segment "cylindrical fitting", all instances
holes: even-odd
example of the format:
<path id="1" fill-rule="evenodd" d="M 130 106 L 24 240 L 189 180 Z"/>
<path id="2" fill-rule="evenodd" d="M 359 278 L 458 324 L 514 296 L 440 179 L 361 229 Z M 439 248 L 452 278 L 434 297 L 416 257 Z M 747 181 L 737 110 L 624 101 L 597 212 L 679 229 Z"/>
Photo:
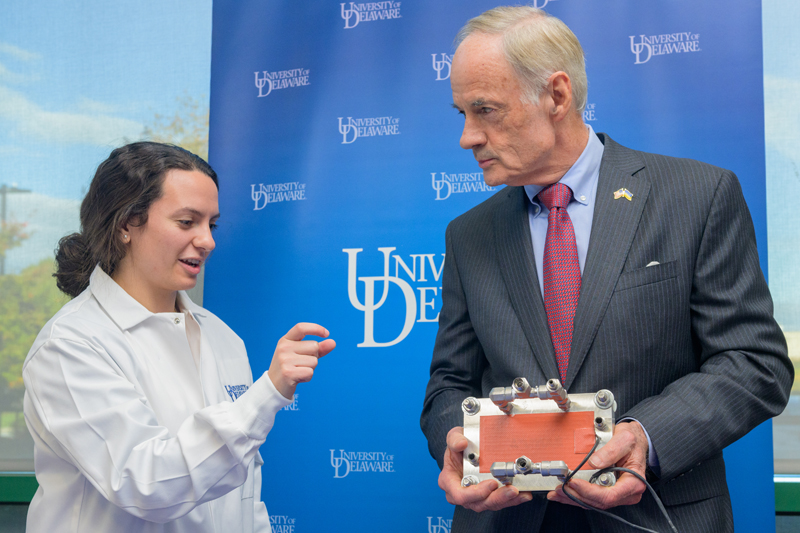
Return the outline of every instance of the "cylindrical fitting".
<path id="1" fill-rule="evenodd" d="M 563 478 L 569 475 L 569 469 L 564 461 L 544 461 L 540 463 L 533 463 L 530 459 L 525 456 L 521 456 L 514 462 L 496 462 L 491 465 L 490 471 L 493 476 L 502 482 L 505 482 L 516 475 L 539 474 L 543 476 L 554 476 Z"/>
<path id="2" fill-rule="evenodd" d="M 501 479 L 505 478 L 514 477 L 517 473 L 516 468 L 516 464 L 513 462 L 493 462 L 490 468 L 491 475 L 497 478 Z"/>
<path id="3" fill-rule="evenodd" d="M 462 403 L 462 409 L 466 414 L 471 416 L 477 414 L 480 410 L 480 402 L 476 398 L 472 397 L 467 397 Z"/>
<path id="4" fill-rule="evenodd" d="M 520 456 L 515 462 L 515 468 L 517 473 L 522 474 L 527 474 L 532 472 L 534 467 L 534 463 L 530 459 L 525 456 Z"/>
<path id="5" fill-rule="evenodd" d="M 569 411 L 571 406 L 571 402 L 566 391 L 562 386 L 559 380 L 551 379 L 547 383 L 546 388 L 550 396 L 550 398 L 554 400 L 562 411 Z"/>
<path id="6" fill-rule="evenodd" d="M 611 472 L 607 472 L 602 474 L 596 479 L 595 484 L 605 487 L 611 487 L 615 485 L 616 481 L 616 477 Z"/>
<path id="7" fill-rule="evenodd" d="M 569 473 L 569 469 L 564 461 L 545 461 L 538 463 L 539 469 L 542 476 L 549 476 L 566 477 Z"/>
<path id="8" fill-rule="evenodd" d="M 490 399 L 502 412 L 508 413 L 511 409 L 509 402 L 513 401 L 515 398 L 514 390 L 510 387 L 496 387 L 490 390 Z"/>
<path id="9" fill-rule="evenodd" d="M 461 484 L 462 487 L 468 487 L 470 486 L 479 484 L 479 481 L 477 477 L 470 475 L 463 477 Z"/>
<path id="10" fill-rule="evenodd" d="M 466 455 L 468 462 L 474 466 L 479 466 L 479 456 L 473 452 L 471 452 Z"/>
<path id="11" fill-rule="evenodd" d="M 517 393 L 518 397 L 525 398 L 530 396 L 531 387 L 528 381 L 523 377 L 519 377 L 513 380 L 512 386 L 513 390 Z"/>
<path id="12" fill-rule="evenodd" d="M 596 417 L 594 420 L 594 424 L 595 428 L 599 431 L 604 431 L 607 429 L 607 425 L 602 417 Z"/>
<path id="13" fill-rule="evenodd" d="M 594 399 L 597 406 L 601 409 L 607 409 L 612 407 L 614 403 L 614 397 L 610 390 L 602 389 L 597 392 Z"/>

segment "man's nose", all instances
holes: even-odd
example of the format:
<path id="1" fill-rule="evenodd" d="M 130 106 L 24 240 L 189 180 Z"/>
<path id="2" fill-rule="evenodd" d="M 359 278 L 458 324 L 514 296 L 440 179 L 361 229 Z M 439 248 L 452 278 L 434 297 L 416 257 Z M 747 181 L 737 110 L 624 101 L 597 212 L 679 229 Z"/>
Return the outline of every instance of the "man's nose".
<path id="1" fill-rule="evenodd" d="M 465 149 L 473 149 L 486 143 L 486 137 L 482 130 L 468 116 L 465 121 L 464 128 L 460 140 L 460 146 Z"/>

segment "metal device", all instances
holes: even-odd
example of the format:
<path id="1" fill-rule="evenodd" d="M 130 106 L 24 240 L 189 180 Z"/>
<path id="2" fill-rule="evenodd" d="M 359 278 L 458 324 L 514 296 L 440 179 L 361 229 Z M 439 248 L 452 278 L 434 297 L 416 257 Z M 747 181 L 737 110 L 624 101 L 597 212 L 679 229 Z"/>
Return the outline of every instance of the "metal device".
<path id="1" fill-rule="evenodd" d="M 511 387 L 494 387 L 487 398 L 468 397 L 461 403 L 464 414 L 463 432 L 469 443 L 464 453 L 462 486 L 475 485 L 486 479 L 495 479 L 504 484 L 512 484 L 521 491 L 550 491 L 558 487 L 592 449 L 598 439 L 597 450 L 605 445 L 614 434 L 616 404 L 612 393 L 604 389 L 594 394 L 568 394 L 559 381 L 553 378 L 543 385 L 531 386 L 525 378 L 519 377 L 514 380 Z M 612 486 L 617 479 L 612 475 L 603 474 L 594 483 L 603 486 Z M 583 466 L 573 477 L 589 481 L 594 471 Z"/>

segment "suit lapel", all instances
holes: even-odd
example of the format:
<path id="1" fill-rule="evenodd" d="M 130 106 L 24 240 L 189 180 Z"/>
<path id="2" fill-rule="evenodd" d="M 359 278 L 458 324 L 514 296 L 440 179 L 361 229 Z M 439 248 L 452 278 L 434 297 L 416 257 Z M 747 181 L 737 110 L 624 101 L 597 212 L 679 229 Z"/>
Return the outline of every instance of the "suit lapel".
<path id="1" fill-rule="evenodd" d="M 506 201 L 499 204 L 494 214 L 494 231 L 498 262 L 511 302 L 535 357 L 545 377 L 558 377 L 558 371 L 535 266 L 528 217 L 528 199 L 522 187 L 508 187 L 505 191 L 507 195 Z"/>
<path id="2" fill-rule="evenodd" d="M 605 147 L 600 170 L 589 247 L 583 273 L 580 296 L 575 316 L 570 358 L 565 387 L 570 385 L 579 371 L 598 330 L 625 262 L 650 190 L 650 184 L 646 179 L 633 175 L 644 167 L 644 163 L 636 153 L 620 146 L 605 135 L 604 141 Z M 623 187 L 632 193 L 632 200 L 614 198 L 614 193 Z"/>

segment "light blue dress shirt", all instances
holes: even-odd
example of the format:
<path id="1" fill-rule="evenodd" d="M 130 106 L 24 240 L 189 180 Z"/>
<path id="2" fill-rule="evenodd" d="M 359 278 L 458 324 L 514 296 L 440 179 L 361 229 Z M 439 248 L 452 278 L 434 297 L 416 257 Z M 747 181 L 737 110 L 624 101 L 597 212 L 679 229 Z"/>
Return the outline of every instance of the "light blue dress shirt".
<path id="1" fill-rule="evenodd" d="M 566 207 L 574 229 L 580 270 L 583 275 L 591 232 L 600 167 L 604 150 L 604 146 L 595 133 L 590 125 L 586 125 L 590 135 L 587 144 L 579 158 L 559 181 L 569 187 L 573 193 L 573 199 Z M 536 185 L 525 185 L 524 189 L 530 201 L 528 215 L 534 255 L 540 290 L 543 296 L 543 260 L 549 211 L 536 196 L 544 187 Z M 643 428 L 648 439 L 649 451 L 648 464 L 658 475 L 659 471 L 658 458 L 647 430 Z M 636 420 L 631 418 L 625 418 L 619 421 Z"/>

